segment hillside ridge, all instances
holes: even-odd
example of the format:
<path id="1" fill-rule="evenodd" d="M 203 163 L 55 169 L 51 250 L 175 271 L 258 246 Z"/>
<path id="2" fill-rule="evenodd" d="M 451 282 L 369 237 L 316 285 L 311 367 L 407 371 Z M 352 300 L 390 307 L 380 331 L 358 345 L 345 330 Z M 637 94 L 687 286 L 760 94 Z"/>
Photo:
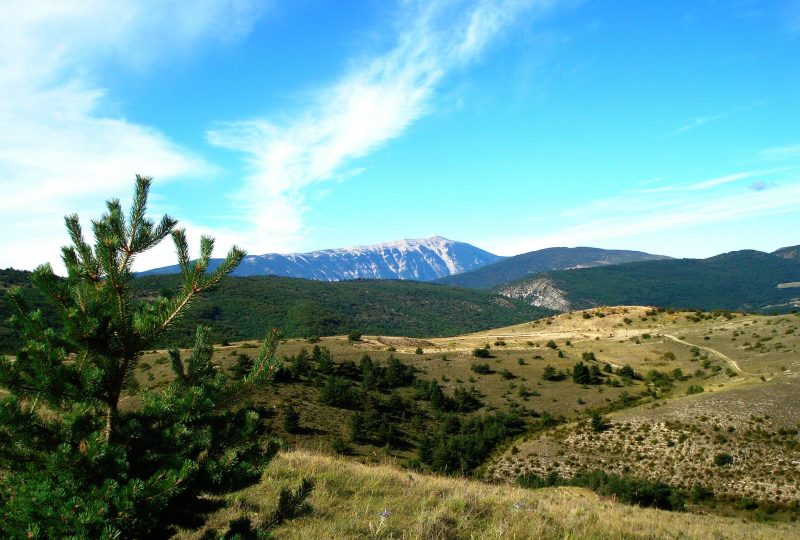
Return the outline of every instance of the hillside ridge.
<path id="1" fill-rule="evenodd" d="M 612 250 L 589 247 L 551 247 L 509 257 L 488 265 L 460 274 L 439 278 L 437 282 L 449 285 L 480 289 L 488 289 L 501 284 L 517 280 L 537 273 L 550 271 L 613 265 L 629 262 L 649 260 L 669 259 L 669 257 L 637 251 L 623 250 Z"/>

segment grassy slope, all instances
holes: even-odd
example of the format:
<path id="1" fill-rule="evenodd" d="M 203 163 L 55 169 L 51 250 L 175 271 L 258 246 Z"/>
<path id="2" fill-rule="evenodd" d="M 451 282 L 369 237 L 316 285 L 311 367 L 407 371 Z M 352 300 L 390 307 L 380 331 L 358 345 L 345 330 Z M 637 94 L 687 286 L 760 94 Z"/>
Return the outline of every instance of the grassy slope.
<path id="1" fill-rule="evenodd" d="M 392 343 L 402 361 L 417 367 L 419 379 L 437 379 L 448 394 L 457 386 L 475 386 L 483 395 L 484 408 L 473 414 L 510 410 L 546 412 L 565 418 L 576 426 L 585 419 L 591 410 L 611 406 L 624 393 L 637 396 L 649 387 L 642 380 L 618 387 L 603 385 L 583 387 L 568 379 L 560 382 L 543 381 L 541 377 L 546 364 L 567 372 L 587 352 L 594 352 L 600 367 L 606 362 L 615 366 L 629 364 L 641 374 L 657 369 L 668 374 L 679 367 L 689 378 L 673 382 L 671 391 L 659 392 L 659 399 L 645 398 L 643 406 L 620 413 L 641 415 L 640 422 L 658 423 L 661 413 L 678 407 L 682 421 L 699 429 L 692 448 L 705 453 L 706 462 L 715 452 L 738 447 L 739 434 L 727 435 L 732 448 L 714 441 L 713 421 L 693 422 L 704 413 L 687 406 L 700 400 L 721 400 L 717 409 L 739 411 L 742 436 L 757 426 L 748 426 L 749 416 L 770 414 L 773 419 L 758 425 L 771 433 L 800 423 L 800 400 L 791 388 L 800 341 L 795 330 L 800 323 L 797 317 L 736 316 L 730 320 L 720 315 L 697 321 L 692 313 L 656 314 L 642 307 L 621 307 L 590 312 L 588 320 L 578 313 L 458 337 L 423 340 L 366 336 L 364 342 L 350 343 L 342 337 L 325 337 L 319 344 L 328 348 L 337 362 L 358 360 L 365 352 L 383 363 L 389 355 L 387 345 Z M 333 437 L 346 436 L 351 411 L 320 404 L 319 388 L 310 381 L 274 384 L 258 401 L 276 413 L 271 420 L 272 430 L 294 447 L 328 450 Z M 764 452 L 748 463 L 749 469 L 711 470 L 709 484 L 719 484 L 719 493 L 746 494 L 716 473 L 731 473 L 735 477 L 769 475 L 774 468 L 771 457 L 787 460 L 796 452 L 782 443 L 766 447 L 762 440 L 744 441 L 743 449 Z M 416 402 L 427 419 L 421 426 L 414 426 L 410 418 L 399 425 L 409 445 L 390 449 L 367 445 L 352 445 L 356 459 L 372 461 L 392 456 L 402 460 L 414 458 L 420 437 L 434 419 L 426 403 Z M 169 367 L 164 354 L 159 352 L 144 356 L 148 368 L 137 373 L 142 385 L 158 384 L 168 379 Z M 643 460 L 636 461 L 639 444 L 637 431 L 610 430 L 606 436 L 616 436 L 630 448 L 626 455 L 635 470 L 665 472 Z M 733 365 L 703 349 L 698 357 L 692 355 L 690 346 L 666 337 L 665 333 L 701 346 L 710 346 L 736 359 L 748 375 L 730 377 L 725 371 Z M 289 402 L 299 411 L 304 432 L 296 436 L 282 432 L 279 410 Z M 239 352 L 254 353 L 242 344 L 219 348 L 216 360 L 229 367 Z M 492 346 L 494 358 L 480 361 L 471 356 L 472 348 L 501 340 L 506 344 Z M 280 347 L 280 354 L 294 355 L 303 347 L 309 350 L 312 346 L 302 340 L 290 340 Z M 767 496 L 796 477 L 789 469 L 771 484 Z M 494 373 L 476 374 L 469 367 L 476 362 L 487 362 Z M 693 385 L 704 386 L 704 395 L 686 398 L 686 390 Z M 665 437 L 652 455 L 676 452 L 679 448 L 666 447 Z M 734 330 L 725 328 L 745 328 L 754 330 L 732 342 Z M 683 483 L 685 479 L 670 472 L 663 478 Z M 413 401 L 412 389 L 399 389 L 400 394 Z M 721 417 L 717 422 L 725 431 L 732 421 Z M 762 346 L 754 347 L 756 329 L 760 333 Z M 549 339 L 556 341 L 558 351 L 545 346 Z M 503 370 L 513 373 L 513 380 L 502 377 Z M 555 456 L 562 446 L 558 440 L 551 455 Z M 416 347 L 423 347 L 424 355 L 413 354 Z M 529 392 L 523 397 L 519 390 L 523 385 Z M 791 371 L 779 377 L 783 366 Z M 739 403 L 750 401 L 750 406 L 744 409 Z M 762 383 L 760 375 L 770 380 Z"/>
<path id="2" fill-rule="evenodd" d="M 589 409 L 606 406 L 624 393 L 637 394 L 645 390 L 645 384 L 635 381 L 629 386 L 612 387 L 603 385 L 586 390 L 570 381 L 548 382 L 540 380 L 547 364 L 565 372 L 580 360 L 582 352 L 594 346 L 589 336 L 606 334 L 601 319 L 586 321 L 578 317 L 573 321 L 580 326 L 576 334 L 562 334 L 567 329 L 565 317 L 553 325 L 546 324 L 551 320 L 534 321 L 515 326 L 446 338 L 417 339 L 367 336 L 360 342 L 350 343 L 342 336 L 324 337 L 318 344 L 330 350 L 336 363 L 351 361 L 357 363 L 366 352 L 373 360 L 385 363 L 391 353 L 417 368 L 418 379 L 439 381 L 446 393 L 451 395 L 455 387 L 477 387 L 482 394 L 483 408 L 466 416 L 480 415 L 496 411 L 523 410 L 545 412 L 572 420 L 584 417 Z M 277 412 L 270 422 L 272 430 L 291 445 L 310 449 L 329 448 L 333 437 L 347 436 L 347 423 L 353 412 L 320 404 L 319 389 L 310 379 L 299 383 L 277 383 L 257 399 L 259 403 Z M 416 458 L 416 445 L 434 415 L 425 402 L 417 402 L 427 420 L 421 429 L 412 425 L 410 418 L 399 427 L 407 434 L 409 446 L 389 449 L 366 445 L 352 445 L 356 458 L 372 461 L 389 455 L 401 459 Z M 164 352 L 157 351 L 145 355 L 137 376 L 142 386 L 160 385 L 172 377 Z M 637 350 L 631 345 L 618 349 L 612 362 L 618 365 L 629 363 L 639 370 L 646 366 L 647 350 Z M 287 404 L 291 404 L 300 414 L 304 433 L 296 436 L 282 431 L 279 412 Z M 240 343 L 218 348 L 214 360 L 229 368 L 239 353 L 254 354 L 253 343 Z M 313 347 L 304 340 L 290 339 L 279 348 L 279 356 L 293 356 L 303 348 L 309 351 Z M 475 359 L 471 353 L 475 347 L 494 342 L 499 338 L 505 339 L 506 346 L 492 346 L 493 358 L 485 360 Z M 470 367 L 477 362 L 489 362 L 493 373 L 477 374 Z M 557 350 L 544 346 L 551 337 L 559 342 L 565 357 L 559 358 Z M 638 333 L 646 332 L 648 322 L 637 319 L 630 332 Z M 688 370 L 691 365 L 687 358 L 679 358 L 674 364 Z M 398 389 L 400 395 L 413 400 L 413 389 Z M 532 393 L 524 398 L 519 395 L 521 385 Z M 505 369 L 515 377 L 507 380 L 501 375 Z M 644 313 L 645 308 L 631 308 L 630 313 Z M 571 346 L 564 346 L 565 337 L 575 341 Z M 417 346 L 424 348 L 422 356 L 414 353 Z M 667 344 L 663 350 L 671 350 L 680 346 Z M 519 365 L 518 358 L 524 358 L 525 365 Z M 388 351 L 389 345 L 397 349 L 393 352 Z M 714 381 L 722 378 L 710 375 Z"/>
<path id="3" fill-rule="evenodd" d="M 637 262 L 613 266 L 548 272 L 557 287 L 565 292 L 575 310 L 600 305 L 649 305 L 678 308 L 726 309 L 751 311 L 787 302 L 798 294 L 796 289 L 778 289 L 777 284 L 800 280 L 800 265 L 795 261 L 756 251 L 737 251 L 706 259 L 687 259 Z M 521 283 L 503 284 L 503 289 Z"/>
<path id="4" fill-rule="evenodd" d="M 528 470 L 569 474 L 576 464 L 619 472 L 627 465 L 630 473 L 686 487 L 699 481 L 720 495 L 772 499 L 783 505 L 798 501 L 798 472 L 792 464 L 800 459 L 794 428 L 800 424 L 800 398 L 795 391 L 800 369 L 800 317 L 790 316 L 727 315 L 656 312 L 647 308 L 629 306 L 575 313 L 461 336 L 426 340 L 369 336 L 362 343 L 349 343 L 342 337 L 324 338 L 320 344 L 330 349 L 336 361 L 356 360 L 366 351 L 376 359 L 386 359 L 389 342 L 403 361 L 418 366 L 420 379 L 439 379 L 447 391 L 473 376 L 488 409 L 508 410 L 520 406 L 564 416 L 571 422 L 555 430 L 523 436 L 492 459 L 482 471 L 502 482 Z M 353 445 L 354 456 L 344 460 L 327 456 L 332 438 L 345 434 L 350 411 L 320 404 L 317 387 L 306 384 L 275 384 L 258 401 L 276 412 L 270 421 L 273 433 L 285 439 L 292 451 L 282 455 L 269 470 L 263 484 L 236 495 L 239 511 L 268 512 L 281 485 L 295 485 L 301 475 L 313 476 L 318 484 L 311 500 L 314 512 L 280 530 L 280 538 L 328 537 L 485 538 L 573 537 L 580 538 L 714 537 L 744 538 L 800 536 L 800 530 L 784 525 L 762 525 L 684 513 L 666 513 L 616 505 L 581 490 L 565 489 L 526 492 L 513 487 L 420 475 L 385 466 L 365 467 L 355 462 L 382 463 L 414 457 L 417 432 L 409 431 L 411 447 L 389 449 L 367 445 Z M 591 350 L 601 363 L 630 364 L 641 374 L 653 369 L 669 372 L 678 367 L 691 377 L 640 406 L 608 415 L 612 428 L 597 437 L 585 428 L 588 409 L 608 404 L 622 392 L 637 394 L 647 386 L 643 381 L 619 388 L 541 381 L 541 372 L 547 363 L 566 370 Z M 495 373 L 481 376 L 472 372 L 471 348 L 501 340 L 506 344 L 491 346 L 495 357 L 487 360 Z M 141 384 L 159 384 L 167 378 L 168 365 L 156 362 L 164 353 L 156 352 L 143 359 L 153 367 L 138 374 Z M 293 436 L 282 431 L 279 412 L 289 402 L 300 412 L 303 433 Z M 228 366 L 237 352 L 253 352 L 244 343 L 218 349 L 218 361 Z M 724 504 L 711 511 L 738 517 L 770 516 L 760 511 L 742 512 L 733 504 Z M 714 454 L 727 450 L 738 459 L 732 467 L 716 468 L 711 463 Z M 302 340 L 290 340 L 281 347 L 281 354 L 292 354 L 309 345 Z M 384 506 L 393 512 L 381 533 L 375 533 Z M 539 394 L 523 398 L 515 390 L 522 383 Z M 686 396 L 689 385 L 703 385 L 704 393 Z M 517 378 L 508 381 L 499 376 L 502 369 L 511 370 Z M 544 345 L 552 338 L 566 358 Z M 771 517 L 786 520 L 795 514 L 780 512 Z M 223 514 L 211 519 L 209 527 L 222 523 Z M 525 510 L 513 510 L 517 501 L 525 502 Z M 413 354 L 417 346 L 424 347 L 424 355 Z M 670 446 L 684 433 L 687 440 Z M 694 508 L 705 514 L 711 507 Z"/>
<path id="5" fill-rule="evenodd" d="M 411 473 L 388 464 L 368 466 L 344 459 L 302 450 L 283 453 L 270 465 L 261 484 L 235 494 L 233 506 L 213 515 L 204 529 L 181 532 L 179 538 L 198 539 L 208 527 L 223 528 L 225 523 L 243 513 L 260 516 L 267 515 L 274 508 L 277 492 L 282 486 L 295 487 L 303 476 L 315 478 L 316 486 L 310 498 L 311 511 L 305 516 L 290 521 L 274 531 L 277 538 L 292 539 L 330 538 L 345 539 L 380 538 L 463 539 L 556 539 L 695 538 L 764 539 L 796 537 L 800 532 L 796 525 L 745 523 L 735 519 L 652 510 L 622 505 L 578 488 L 530 490 L 469 480 Z M 391 513 L 382 525 L 380 514 L 385 508 Z"/>
<path id="6" fill-rule="evenodd" d="M 680 362 L 688 362 L 687 375 L 703 367 L 704 357 L 723 368 L 716 378 L 693 377 L 662 399 L 637 407 L 609 414 L 610 430 L 595 434 L 585 422 L 574 422 L 546 434 L 517 443 L 519 452 L 506 452 L 489 467 L 490 475 L 512 479 L 528 470 L 540 475 L 554 472 L 569 478 L 579 467 L 598 468 L 617 473 L 627 472 L 687 488 L 697 482 L 722 495 L 772 501 L 782 505 L 797 505 L 799 500 L 800 463 L 800 397 L 797 392 L 797 381 L 800 376 L 800 319 L 796 316 L 757 316 L 713 317 L 696 322 L 679 313 L 661 313 L 652 318 L 651 337 L 635 345 L 650 358 L 644 364 L 667 372 Z M 597 356 L 601 360 L 631 347 L 612 316 L 602 320 L 614 335 L 611 339 L 601 340 Z M 733 455 L 734 463 L 724 467 L 714 466 L 714 457 L 720 453 Z M 703 386 L 704 392 L 698 395 L 686 395 L 687 384 Z M 669 348 L 676 354 L 675 360 L 666 360 L 661 352 Z M 692 356 L 691 345 L 698 347 L 700 356 Z M 558 319 L 553 326 L 564 327 Z"/>
<path id="7" fill-rule="evenodd" d="M 510 257 L 489 265 L 464 273 L 439 278 L 436 282 L 453 286 L 480 289 L 487 289 L 500 284 L 523 278 L 531 274 L 572 267 L 593 265 L 600 260 L 615 264 L 660 257 L 641 252 L 621 250 L 606 250 L 597 248 L 583 247 L 572 248 L 556 247 L 539 250 Z"/>

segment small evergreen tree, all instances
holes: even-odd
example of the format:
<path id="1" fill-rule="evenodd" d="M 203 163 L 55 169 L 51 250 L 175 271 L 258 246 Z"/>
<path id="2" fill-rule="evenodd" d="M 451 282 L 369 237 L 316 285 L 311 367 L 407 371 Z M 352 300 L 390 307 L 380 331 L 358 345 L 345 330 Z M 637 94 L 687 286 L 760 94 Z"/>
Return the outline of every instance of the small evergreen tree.
<path id="1" fill-rule="evenodd" d="M 491 351 L 488 346 L 475 348 L 472 352 L 472 355 L 478 358 L 492 358 Z"/>
<path id="2" fill-rule="evenodd" d="M 350 449 L 345 440 L 338 436 L 331 442 L 331 448 L 336 454 L 346 455 L 350 453 Z"/>
<path id="3" fill-rule="evenodd" d="M 384 382 L 387 387 L 392 388 L 407 386 L 413 383 L 415 379 L 415 370 L 412 366 L 404 364 L 392 354 L 388 358 L 385 374 L 385 380 Z"/>
<path id="4" fill-rule="evenodd" d="M 597 365 L 592 365 L 590 368 L 590 374 L 591 384 L 602 384 L 602 377 L 600 369 Z"/>
<path id="5" fill-rule="evenodd" d="M 598 412 L 594 412 L 591 417 L 591 427 L 594 432 L 602 432 L 606 430 L 609 426 L 604 417 Z"/>
<path id="6" fill-rule="evenodd" d="M 331 355 L 329 349 L 326 347 L 321 347 L 320 353 L 318 361 L 317 370 L 321 373 L 326 374 L 330 374 L 333 370 L 333 364 Z"/>
<path id="7" fill-rule="evenodd" d="M 431 407 L 435 410 L 440 411 L 444 410 L 447 406 L 447 399 L 443 392 L 441 388 L 436 381 L 431 381 L 429 388 L 429 396 Z"/>
<path id="8" fill-rule="evenodd" d="M 626 363 L 623 367 L 616 370 L 616 374 L 620 376 L 620 377 L 632 379 L 637 377 L 636 373 L 630 365 Z"/>
<path id="9" fill-rule="evenodd" d="M 243 379 L 252 368 L 254 363 L 252 358 L 247 353 L 239 353 L 237 356 L 236 361 L 231 370 L 233 378 L 239 380 Z"/>
<path id="10" fill-rule="evenodd" d="M 547 365 L 544 369 L 542 373 L 542 379 L 546 381 L 553 381 L 558 379 L 558 375 L 555 367 L 551 365 Z"/>
<path id="11" fill-rule="evenodd" d="M 366 434 L 366 429 L 364 415 L 360 412 L 355 412 L 350 418 L 348 426 L 349 438 L 351 442 L 358 442 L 363 440 Z"/>
<path id="12" fill-rule="evenodd" d="M 274 353 L 279 336 L 271 333 L 254 364 L 239 383 L 231 386 L 223 373 L 211 363 L 212 348 L 207 328 L 198 327 L 194 351 L 186 363 L 177 351 L 169 352 L 176 379 L 165 387 L 144 392 L 136 409 L 120 410 L 120 401 L 142 356 L 200 294 L 212 288 L 242 260 L 245 252 L 235 247 L 213 272 L 208 272 L 214 240 L 203 236 L 199 259 L 190 261 L 186 236 L 167 215 L 157 224 L 144 217 L 151 179 L 137 176 L 134 202 L 127 217 L 117 199 L 107 202 L 107 213 L 93 223 L 94 245 L 86 243 L 77 215 L 65 217 L 72 245 L 61 250 L 68 277 L 58 278 L 48 263 L 35 269 L 32 282 L 57 306 L 64 325 L 58 330 L 44 323 L 41 310 L 29 310 L 19 290 L 9 292 L 17 311 L 13 321 L 26 340 L 14 360 L 0 359 L 0 536 L 12 538 L 119 538 L 166 537 L 174 526 L 203 508 L 196 502 L 201 492 L 218 493 L 257 481 L 276 447 L 257 443 L 263 427 L 256 411 L 240 404 L 254 387 L 268 382 L 275 368 Z M 152 301 L 134 298 L 131 287 L 133 259 L 171 235 L 176 245 L 182 283 L 177 291 Z"/>
<path id="13" fill-rule="evenodd" d="M 576 384 L 591 384 L 591 376 L 589 368 L 581 361 L 573 366 L 572 376 L 573 380 Z"/>
<path id="14" fill-rule="evenodd" d="M 433 458 L 434 442 L 430 435 L 425 434 L 420 441 L 418 449 L 418 457 L 420 461 L 425 464 L 430 464 Z"/>
<path id="15" fill-rule="evenodd" d="M 300 417 L 296 410 L 290 405 L 284 410 L 283 419 L 283 427 L 285 431 L 292 434 L 297 433 L 300 429 Z"/>

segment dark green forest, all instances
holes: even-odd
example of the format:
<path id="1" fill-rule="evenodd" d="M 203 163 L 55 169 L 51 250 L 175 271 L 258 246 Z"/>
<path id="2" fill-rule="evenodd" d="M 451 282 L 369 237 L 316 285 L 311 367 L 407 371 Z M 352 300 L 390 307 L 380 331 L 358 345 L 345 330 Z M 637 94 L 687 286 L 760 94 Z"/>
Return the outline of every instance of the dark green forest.
<path id="1" fill-rule="evenodd" d="M 791 299 L 800 296 L 800 288 L 778 289 L 777 284 L 800 281 L 800 264 L 796 261 L 753 250 L 745 250 L 727 253 L 706 259 L 677 259 L 629 263 L 612 266 L 549 272 L 538 276 L 546 275 L 552 278 L 558 288 L 565 291 L 575 310 L 602 305 L 648 305 L 668 308 L 723 309 L 753 312 L 764 311 L 788 311 L 792 306 L 785 305 Z"/>
<path id="2" fill-rule="evenodd" d="M 193 342 L 197 323 L 213 326 L 216 340 L 227 341 L 261 338 L 265 328 L 280 328 L 286 337 L 302 337 L 344 334 L 354 330 L 369 334 L 398 335 L 417 337 L 449 336 L 518 323 L 547 316 L 552 312 L 490 293 L 418 282 L 367 280 L 324 282 L 282 277 L 269 276 L 265 277 L 239 277 L 227 279 L 216 289 L 198 300 L 161 340 L 161 346 L 173 345 L 188 346 Z M 0 287 L 21 286 L 25 297 L 33 306 L 42 308 L 45 319 L 53 322 L 57 319 L 48 303 L 28 282 L 29 272 L 0 269 Z M 141 299 L 172 295 L 179 285 L 179 277 L 174 275 L 140 277 L 132 282 L 135 293 Z M 8 327 L 6 320 L 12 312 L 5 294 L 0 299 L 0 351 L 11 352 L 19 345 L 17 334 Z"/>

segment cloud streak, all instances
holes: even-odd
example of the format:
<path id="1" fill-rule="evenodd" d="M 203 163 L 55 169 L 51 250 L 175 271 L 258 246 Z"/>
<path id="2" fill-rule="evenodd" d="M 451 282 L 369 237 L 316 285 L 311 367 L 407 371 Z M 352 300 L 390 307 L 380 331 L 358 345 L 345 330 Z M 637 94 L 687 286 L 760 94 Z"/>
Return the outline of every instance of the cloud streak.
<path id="1" fill-rule="evenodd" d="M 240 0 L 204 0 L 191 4 L 166 4 L 153 0 L 134 2 L 116 0 L 46 1 L 6 3 L 0 25 L 0 218 L 0 267 L 11 266 L 30 268 L 48 259 L 58 266 L 58 247 L 67 240 L 61 226 L 63 214 L 74 211 L 91 216 L 97 215 L 105 198 L 129 191 L 135 173 L 149 174 L 163 180 L 202 174 L 208 165 L 155 129 L 104 113 L 108 98 L 95 73 L 110 64 L 139 72 L 171 55 L 183 54 L 209 40 L 226 41 L 245 34 L 259 12 L 255 2 Z"/>
<path id="2" fill-rule="evenodd" d="M 545 247 L 560 245 L 587 245 L 613 240 L 619 240 L 664 231 L 678 230 L 690 227 L 734 221 L 757 216 L 778 215 L 796 211 L 800 204 L 800 180 L 795 169 L 782 169 L 786 174 L 782 176 L 779 183 L 758 180 L 734 190 L 711 189 L 730 182 L 759 176 L 750 171 L 723 176 L 712 180 L 693 183 L 681 190 L 661 191 L 631 191 L 574 208 L 561 213 L 549 222 L 563 224 L 559 229 L 533 236 L 523 236 L 486 243 L 502 254 L 515 254 Z M 703 191 L 689 188 L 701 186 Z"/>
<path id="3" fill-rule="evenodd" d="M 694 116 L 688 120 L 681 126 L 670 133 L 671 136 L 676 136 L 714 122 L 734 116 L 764 105 L 764 101 L 758 100 L 746 105 L 736 107 L 727 111 L 715 114 Z"/>
<path id="4" fill-rule="evenodd" d="M 741 172 L 683 185 L 671 185 L 652 188 L 646 188 L 629 190 L 628 193 L 659 193 L 682 192 L 703 191 L 748 179 L 774 175 L 786 171 L 792 170 L 792 167 L 783 167 L 770 169 L 749 171 Z"/>
<path id="5" fill-rule="evenodd" d="M 288 249 L 303 232 L 304 192 L 309 186 L 350 174 L 352 161 L 368 154 L 405 132 L 414 122 L 434 110 L 436 92 L 448 75 L 476 61 L 492 42 L 500 38 L 503 31 L 524 13 L 542 14 L 554 8 L 557 2 L 529 0 L 437 0 L 426 2 L 407 1 L 394 46 L 390 50 L 358 64 L 339 80 L 319 90 L 307 108 L 286 122 L 260 118 L 224 124 L 208 131 L 207 138 L 211 144 L 244 153 L 250 172 L 236 203 L 246 211 L 240 228 L 251 233 L 246 243 L 259 251 Z"/>
<path id="6" fill-rule="evenodd" d="M 800 159 L 800 144 L 791 144 L 793 145 L 788 145 L 770 148 L 762 151 L 762 156 L 766 159 L 774 161 L 781 161 L 796 160 Z"/>
<path id="7" fill-rule="evenodd" d="M 673 131 L 671 135 L 677 135 L 697 128 L 719 119 L 725 118 L 729 114 L 719 114 L 713 115 L 698 116 L 690 119 L 682 126 Z"/>

